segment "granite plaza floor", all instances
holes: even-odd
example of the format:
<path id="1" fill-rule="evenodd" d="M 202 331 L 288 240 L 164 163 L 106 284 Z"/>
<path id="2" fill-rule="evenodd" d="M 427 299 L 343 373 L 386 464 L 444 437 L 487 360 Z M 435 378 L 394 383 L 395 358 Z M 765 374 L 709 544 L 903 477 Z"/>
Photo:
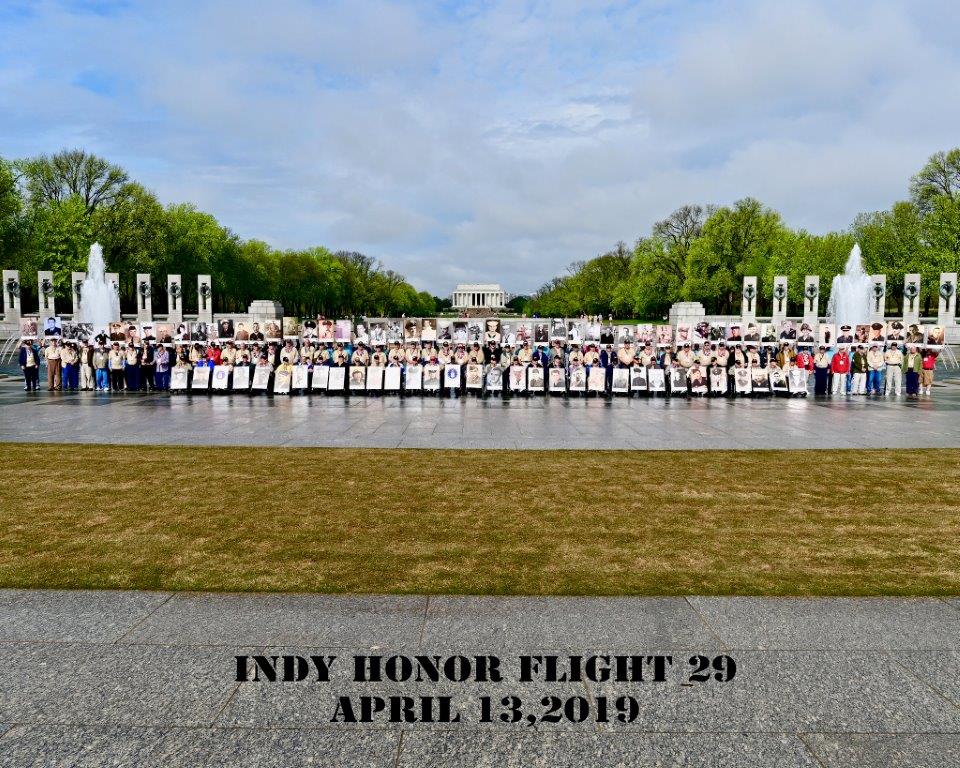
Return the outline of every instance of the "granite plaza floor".
<path id="1" fill-rule="evenodd" d="M 0 651 L 4 668 L 0 699 L 0 765 L 7 766 L 362 766 L 729 766 L 739 768 L 847 768 L 851 766 L 956 767 L 960 750 L 960 599 L 540 598 L 288 595 L 0 590 Z M 351 654 L 396 654 L 494 654 L 501 658 L 507 679 L 501 683 L 354 683 Z M 674 660 L 662 683 L 516 682 L 516 656 L 518 654 L 670 654 Z M 477 698 L 518 695 L 526 711 L 542 711 L 541 696 L 583 697 L 595 708 L 598 696 L 632 695 L 641 704 L 635 722 L 489 723 L 477 723 Z M 330 723 L 338 696 L 451 695 L 465 721 L 456 725 L 379 723 L 369 726 Z M 236 682 L 236 654 L 336 655 L 330 683 Z M 726 654 L 737 662 L 733 681 L 687 685 L 687 659 L 694 654 Z"/>
<path id="2" fill-rule="evenodd" d="M 823 399 L 692 399 L 511 397 L 506 399 L 413 397 L 194 395 L 24 392 L 20 381 L 0 381 L 0 441 L 155 444 L 358 447 L 392 448 L 635 449 L 871 448 L 960 447 L 960 384 L 937 384 L 931 397 L 915 402 L 882 398 L 846 397 Z"/>

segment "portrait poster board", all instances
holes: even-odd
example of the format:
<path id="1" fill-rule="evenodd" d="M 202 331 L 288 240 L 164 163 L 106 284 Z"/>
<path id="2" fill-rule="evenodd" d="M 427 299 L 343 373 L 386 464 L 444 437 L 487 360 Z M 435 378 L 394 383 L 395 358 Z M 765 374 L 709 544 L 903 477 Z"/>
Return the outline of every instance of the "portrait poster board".
<path id="1" fill-rule="evenodd" d="M 887 324 L 886 333 L 886 340 L 889 341 L 903 342 L 905 338 L 904 326 L 901 321 L 892 321 Z"/>
<path id="2" fill-rule="evenodd" d="M 906 333 L 906 343 L 911 344 L 923 344 L 925 340 L 925 335 L 920 325 L 913 323 L 908 326 Z"/>
<path id="3" fill-rule="evenodd" d="M 467 340 L 468 323 L 464 320 L 455 320 L 451 322 L 452 330 L 452 339 L 454 343 L 462 343 L 466 344 Z"/>
<path id="4" fill-rule="evenodd" d="M 174 391 L 183 391 L 187 389 L 188 385 L 188 370 L 186 367 L 180 368 L 174 367 L 171 371 L 171 376 L 170 389 Z"/>
<path id="5" fill-rule="evenodd" d="M 23 339 L 34 339 L 38 338 L 39 316 L 22 316 L 19 321 L 20 337 Z"/>
<path id="6" fill-rule="evenodd" d="M 295 317 L 289 317 L 285 316 L 282 321 L 283 335 L 284 339 L 290 339 L 295 340 L 301 337 L 303 331 L 303 327 L 299 318 Z"/>
<path id="7" fill-rule="evenodd" d="M 710 391 L 719 394 L 725 394 L 728 389 L 728 375 L 725 368 L 718 366 L 714 366 L 710 371 L 709 375 L 710 385 Z"/>
<path id="8" fill-rule="evenodd" d="M 428 364 L 423 367 L 423 387 L 424 391 L 439 391 L 441 382 L 441 366 L 438 364 Z"/>
<path id="9" fill-rule="evenodd" d="M 44 320 L 43 335 L 47 338 L 60 338 L 62 335 L 62 319 L 59 317 L 48 317 Z"/>
<path id="10" fill-rule="evenodd" d="M 945 335 L 945 330 L 943 326 L 931 325 L 926 328 L 926 345 L 929 347 L 941 347 L 944 345 Z"/>
<path id="11" fill-rule="evenodd" d="M 360 344 L 369 345 L 370 341 L 368 326 L 364 322 L 359 322 L 355 325 L 354 334 L 354 344 Z"/>
<path id="12" fill-rule="evenodd" d="M 691 394 L 702 395 L 706 395 L 708 391 L 708 374 L 705 368 L 699 366 L 691 369 L 689 377 L 690 388 Z"/>
<path id="13" fill-rule="evenodd" d="M 549 331 L 550 327 L 548 322 L 539 321 L 533 324 L 533 340 L 535 344 L 549 344 Z"/>
<path id="14" fill-rule="evenodd" d="M 750 394 L 752 391 L 752 381 L 749 368 L 734 368 L 734 386 L 736 394 Z"/>
<path id="15" fill-rule="evenodd" d="M 141 343 L 141 334 L 139 326 L 134 323 L 124 323 L 124 341 L 128 344 L 132 344 L 138 347 Z M 198 341 L 206 341 L 206 323 L 196 323 L 191 325 L 191 336 Z M 196 330 L 201 327 L 203 330 Z"/>
<path id="16" fill-rule="evenodd" d="M 710 340 L 711 330 L 710 322 L 705 321 L 701 321 L 693 325 L 693 343 L 702 343 Z"/>
<path id="17" fill-rule="evenodd" d="M 870 325 L 869 336 L 869 344 L 872 346 L 883 346 L 885 339 L 885 324 L 881 322 L 875 322 Z"/>
<path id="18" fill-rule="evenodd" d="M 228 390 L 231 367 L 227 365 L 219 365 L 214 367 L 212 378 L 212 389 L 223 391 Z"/>
<path id="19" fill-rule="evenodd" d="M 209 334 L 208 324 L 205 322 L 194 322 L 190 324 L 190 339 L 195 342 L 204 342 L 208 340 Z M 127 330 L 128 335 L 132 332 L 131 330 L 132 326 L 128 325 Z"/>
<path id="20" fill-rule="evenodd" d="M 408 317 L 403 320 L 403 334 L 405 342 L 419 342 L 421 337 L 421 319 L 419 318 Z"/>
<path id="21" fill-rule="evenodd" d="M 327 391 L 343 391 L 345 388 L 346 368 L 340 367 L 328 367 L 327 386 Z"/>
<path id="22" fill-rule="evenodd" d="M 87 342 L 91 340 L 94 334 L 93 323 L 85 323 L 63 322 L 63 336 L 65 340 L 73 340 L 83 342 Z"/>
<path id="23" fill-rule="evenodd" d="M 692 328 L 690 324 L 686 323 L 679 323 L 676 325 L 675 338 L 676 347 L 681 347 L 685 344 L 692 343 Z"/>
<path id="24" fill-rule="evenodd" d="M 503 383 L 503 373 L 501 368 L 496 365 L 491 365 L 486 373 L 485 380 L 485 386 L 487 391 L 502 391 Z"/>
<path id="25" fill-rule="evenodd" d="M 648 392 L 659 393 L 665 392 L 666 388 L 665 371 L 660 368 L 648 368 L 647 373 Z"/>
<path id="26" fill-rule="evenodd" d="M 313 390 L 326 390 L 328 387 L 329 374 L 330 368 L 325 365 L 314 365 L 311 385 Z"/>
<path id="27" fill-rule="evenodd" d="M 769 379 L 771 388 L 773 392 L 787 393 L 789 391 L 786 372 L 779 368 L 769 370 Z"/>
<path id="28" fill-rule="evenodd" d="M 233 340 L 241 342 L 249 342 L 251 325 L 248 317 L 239 317 L 233 323 L 234 330 L 233 333 Z"/>
<path id="29" fill-rule="evenodd" d="M 712 342 L 716 342 L 725 341 L 726 337 L 726 324 L 723 322 L 710 322 L 709 337 Z"/>
<path id="30" fill-rule="evenodd" d="M 350 366 L 348 370 L 348 375 L 349 389 L 352 391 L 360 391 L 365 390 L 366 380 L 366 366 Z"/>
<path id="31" fill-rule="evenodd" d="M 549 337 L 550 341 L 561 341 L 565 342 L 567 339 L 568 332 L 565 320 L 561 318 L 555 318 L 550 321 L 550 328 Z"/>
<path id="32" fill-rule="evenodd" d="M 302 320 L 301 327 L 301 338 L 305 340 L 316 341 L 318 336 L 318 324 L 317 320 L 310 318 L 306 318 Z"/>
<path id="33" fill-rule="evenodd" d="M 635 338 L 639 346 L 653 345 L 656 341 L 654 326 L 651 324 L 638 324 L 636 328 Z"/>
<path id="34" fill-rule="evenodd" d="M 205 365 L 194 368 L 191 386 L 191 390 L 205 390 L 209 389 L 210 383 L 210 368 Z"/>
<path id="35" fill-rule="evenodd" d="M 480 319 L 467 320 L 467 338 L 466 343 L 473 344 L 474 342 L 483 344 L 484 326 Z"/>
<path id="36" fill-rule="evenodd" d="M 157 342 L 163 344 L 172 344 L 173 342 L 174 325 L 171 323 L 157 323 L 155 329 Z"/>
<path id="37" fill-rule="evenodd" d="M 630 390 L 630 369 L 624 368 L 614 368 L 613 373 L 611 387 L 612 392 L 617 393 L 628 393 Z"/>
<path id="38" fill-rule="evenodd" d="M 248 365 L 238 365 L 233 369 L 232 386 L 232 390 L 246 390 L 250 388 L 250 369 Z"/>
<path id="39" fill-rule="evenodd" d="M 781 342 L 794 342 L 797 338 L 797 330 L 793 320 L 784 320 L 780 325 L 778 332 L 778 340 Z"/>
<path id="40" fill-rule="evenodd" d="M 509 383 L 510 390 L 514 392 L 521 392 L 526 390 L 526 366 L 518 365 L 520 366 L 512 366 L 508 369 Z"/>
<path id="41" fill-rule="evenodd" d="M 319 320 L 317 332 L 318 332 L 317 339 L 322 343 L 327 343 L 335 341 L 335 321 L 328 319 Z"/>
<path id="42" fill-rule="evenodd" d="M 474 390 L 482 389 L 483 385 L 483 367 L 479 364 L 468 364 L 466 367 L 466 388 Z"/>
<path id="43" fill-rule="evenodd" d="M 368 319 L 369 337 L 371 345 L 376 346 L 384 346 L 388 343 L 387 330 L 387 322 L 383 319 Z"/>
<path id="44" fill-rule="evenodd" d="M 673 330 L 671 325 L 666 324 L 656 326 L 656 345 L 659 347 L 668 347 L 672 346 L 673 338 Z"/>
<path id="45" fill-rule="evenodd" d="M 262 328 L 266 341 L 276 341 L 278 342 L 282 340 L 282 330 L 280 322 L 272 319 L 268 319 L 262 323 Z"/>
<path id="46" fill-rule="evenodd" d="M 435 318 L 424 318 L 421 323 L 420 336 L 420 340 L 424 342 L 436 342 L 438 338 L 436 320 Z"/>
<path id="47" fill-rule="evenodd" d="M 346 344 L 352 342 L 352 322 L 348 319 L 336 320 L 334 331 L 334 340 Z"/>
<path id="48" fill-rule="evenodd" d="M 822 323 L 818 327 L 818 335 L 817 333 L 818 344 L 826 347 L 830 347 L 834 345 L 836 341 L 836 336 L 837 330 L 835 324 Z"/>
<path id="49" fill-rule="evenodd" d="M 140 338 L 142 342 L 156 342 L 156 332 L 155 325 L 151 322 L 140 323 Z M 217 325 L 212 323 L 209 327 L 211 331 L 215 331 Z"/>
<path id="50" fill-rule="evenodd" d="M 290 394 L 292 381 L 292 372 L 285 370 L 277 370 L 274 377 L 274 385 L 273 390 L 274 394 Z"/>
<path id="51" fill-rule="evenodd" d="M 859 324 L 855 325 L 854 340 L 855 344 L 868 344 L 870 335 L 870 324 Z"/>
<path id="52" fill-rule="evenodd" d="M 310 365 L 299 364 L 294 367 L 291 385 L 293 389 L 304 390 L 308 389 Z"/>
<path id="53" fill-rule="evenodd" d="M 367 368 L 366 383 L 367 390 L 373 390 L 377 391 L 383 389 L 384 368 L 380 366 L 370 366 Z"/>
<path id="54" fill-rule="evenodd" d="M 605 392 L 606 388 L 605 373 L 605 368 L 598 366 L 592 366 L 589 371 L 587 386 L 588 390 L 592 392 Z"/>
<path id="55" fill-rule="evenodd" d="M 815 328 L 815 324 L 811 325 L 811 324 L 803 321 L 797 334 L 797 346 L 811 346 L 816 343 Z"/>
<path id="56" fill-rule="evenodd" d="M 803 368 L 792 368 L 788 374 L 788 381 L 789 391 L 794 394 L 806 394 L 808 382 L 809 372 Z"/>
<path id="57" fill-rule="evenodd" d="M 564 392 L 566 388 L 566 371 L 562 368 L 550 368 L 548 381 L 549 385 L 549 390 L 552 392 Z"/>
<path id="58" fill-rule="evenodd" d="M 438 318 L 436 321 L 436 337 L 439 342 L 448 341 L 453 342 L 453 324 L 450 319 Z"/>
<path id="59" fill-rule="evenodd" d="M 760 341 L 762 346 L 777 346 L 777 329 L 773 323 L 764 323 L 760 325 Z"/>
<path id="60" fill-rule="evenodd" d="M 418 391 L 423 389 L 423 367 L 419 365 L 409 365 L 406 369 L 406 373 L 404 387 L 405 391 Z"/>
<path id="61" fill-rule="evenodd" d="M 538 366 L 530 366 L 527 370 L 527 389 L 532 392 L 544 392 L 544 369 Z"/>
<path id="62" fill-rule="evenodd" d="M 254 368 L 252 386 L 252 390 L 264 391 L 268 390 L 272 367 L 269 365 L 258 365 Z"/>
<path id="63" fill-rule="evenodd" d="M 461 384 L 461 367 L 457 364 L 448 364 L 444 366 L 444 386 L 449 389 L 459 389 Z"/>
<path id="64" fill-rule="evenodd" d="M 643 366 L 637 366 L 630 368 L 630 389 L 633 391 L 647 391 L 648 385 L 647 368 Z"/>
<path id="65" fill-rule="evenodd" d="M 611 345 L 614 343 L 616 336 L 615 328 L 611 325 L 602 325 L 600 329 L 600 337 L 599 341 L 600 345 Z"/>
<path id="66" fill-rule="evenodd" d="M 390 366 L 384 369 L 383 388 L 386 391 L 399 391 L 401 387 L 401 375 L 402 369 L 398 366 Z"/>
<path id="67" fill-rule="evenodd" d="M 687 378 L 685 369 L 680 366 L 675 366 L 670 369 L 670 393 L 683 394 L 687 393 Z"/>
<path id="68" fill-rule="evenodd" d="M 769 370 L 765 367 L 753 366 L 750 369 L 753 392 L 770 392 L 770 379 Z"/>
<path id="69" fill-rule="evenodd" d="M 586 369 L 582 367 L 571 367 L 569 378 L 569 391 L 574 392 L 586 392 L 587 378 Z"/>
<path id="70" fill-rule="evenodd" d="M 726 342 L 728 346 L 734 345 L 737 346 L 743 344 L 742 327 L 740 322 L 732 322 L 727 325 Z"/>

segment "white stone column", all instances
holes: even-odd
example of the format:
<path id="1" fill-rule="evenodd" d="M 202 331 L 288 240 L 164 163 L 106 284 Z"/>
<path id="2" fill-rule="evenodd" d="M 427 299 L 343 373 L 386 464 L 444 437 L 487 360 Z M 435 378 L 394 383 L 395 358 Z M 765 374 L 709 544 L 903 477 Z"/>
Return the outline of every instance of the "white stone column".
<path id="1" fill-rule="evenodd" d="M 938 291 L 939 297 L 937 324 L 941 326 L 952 326 L 956 324 L 956 302 L 957 280 L 958 275 L 955 271 L 950 273 L 941 273 L 940 278 Z"/>
<path id="2" fill-rule="evenodd" d="M 819 318 L 819 285 L 820 281 L 819 276 L 811 275 L 806 275 L 804 283 L 803 318 L 803 322 L 807 323 L 816 333 L 816 328 Z"/>
<path id="3" fill-rule="evenodd" d="M 886 284 L 886 274 L 871 275 L 870 317 L 870 322 L 885 322 Z"/>
<path id="4" fill-rule="evenodd" d="M 756 320 L 757 286 L 757 280 L 756 276 L 744 276 L 743 280 L 742 297 L 742 309 L 741 314 L 742 322 L 744 323 Z"/>
<path id="5" fill-rule="evenodd" d="M 198 275 L 197 280 L 198 302 L 198 322 L 212 323 L 212 307 L 213 303 L 212 282 L 210 275 Z"/>
<path id="6" fill-rule="evenodd" d="M 41 321 L 47 318 L 56 316 L 53 275 L 52 271 L 43 270 L 38 272 L 38 313 Z"/>
<path id="7" fill-rule="evenodd" d="M 167 321 L 173 323 L 182 323 L 183 317 L 182 300 L 183 302 L 181 276 L 178 274 L 168 274 L 167 281 L 168 309 Z"/>
<path id="8" fill-rule="evenodd" d="M 71 274 L 71 288 L 73 312 L 73 318 L 74 322 L 78 322 L 80 313 L 81 301 L 82 297 L 80 291 L 82 284 L 86 277 L 86 272 L 73 271 Z"/>
<path id="9" fill-rule="evenodd" d="M 144 273 L 138 273 L 136 277 L 137 311 L 137 317 L 139 322 L 152 322 L 152 287 L 150 274 Z"/>
<path id="10" fill-rule="evenodd" d="M 904 280 L 903 311 L 903 321 L 905 325 L 914 324 L 919 322 L 920 305 L 920 275 L 916 273 L 905 274 Z"/>
<path id="11" fill-rule="evenodd" d="M 777 330 L 784 321 L 785 321 L 788 313 L 788 280 L 787 276 L 778 275 L 774 277 L 773 285 L 772 314 L 771 320 Z"/>
<path id="12" fill-rule="evenodd" d="M 111 285 L 116 292 L 118 299 L 118 311 L 115 317 L 112 318 L 112 321 L 117 322 L 121 321 L 119 306 L 119 274 L 115 272 L 107 272 L 105 275 L 105 279 L 108 285 Z"/>
<path id="13" fill-rule="evenodd" d="M 3 270 L 2 275 L 2 287 L 1 285 L 3 304 L 3 316 L 6 322 L 19 322 L 21 314 L 21 300 L 20 295 L 21 291 L 20 274 L 18 270 Z"/>

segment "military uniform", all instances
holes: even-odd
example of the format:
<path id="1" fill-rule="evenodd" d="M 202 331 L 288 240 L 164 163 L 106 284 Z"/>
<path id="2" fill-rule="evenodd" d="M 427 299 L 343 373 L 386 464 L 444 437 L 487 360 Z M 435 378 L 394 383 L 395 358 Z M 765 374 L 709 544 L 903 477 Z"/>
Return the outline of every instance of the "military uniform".
<path id="1" fill-rule="evenodd" d="M 903 373 L 902 368 L 904 357 L 902 351 L 897 347 L 893 347 L 884 352 L 884 361 L 887 367 L 886 370 L 885 395 L 892 395 L 899 397 L 902 392 Z"/>

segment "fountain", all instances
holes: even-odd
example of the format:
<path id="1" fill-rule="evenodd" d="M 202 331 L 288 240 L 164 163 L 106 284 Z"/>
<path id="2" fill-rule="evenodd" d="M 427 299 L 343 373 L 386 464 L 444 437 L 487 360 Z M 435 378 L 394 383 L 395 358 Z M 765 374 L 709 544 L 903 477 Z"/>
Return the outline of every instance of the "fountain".
<path id="1" fill-rule="evenodd" d="M 92 324 L 95 330 L 105 329 L 109 323 L 119 321 L 120 317 L 119 297 L 115 286 L 108 282 L 105 275 L 105 265 L 102 248 L 96 241 L 90 246 L 86 277 L 82 284 L 80 292 L 79 322 Z"/>
<path id="2" fill-rule="evenodd" d="M 854 244 L 845 266 L 844 273 L 833 278 L 827 309 L 827 314 L 831 321 L 838 326 L 848 325 L 853 328 L 858 324 L 868 323 L 870 316 L 870 304 L 872 288 L 872 279 L 864 272 L 859 244 Z"/>

